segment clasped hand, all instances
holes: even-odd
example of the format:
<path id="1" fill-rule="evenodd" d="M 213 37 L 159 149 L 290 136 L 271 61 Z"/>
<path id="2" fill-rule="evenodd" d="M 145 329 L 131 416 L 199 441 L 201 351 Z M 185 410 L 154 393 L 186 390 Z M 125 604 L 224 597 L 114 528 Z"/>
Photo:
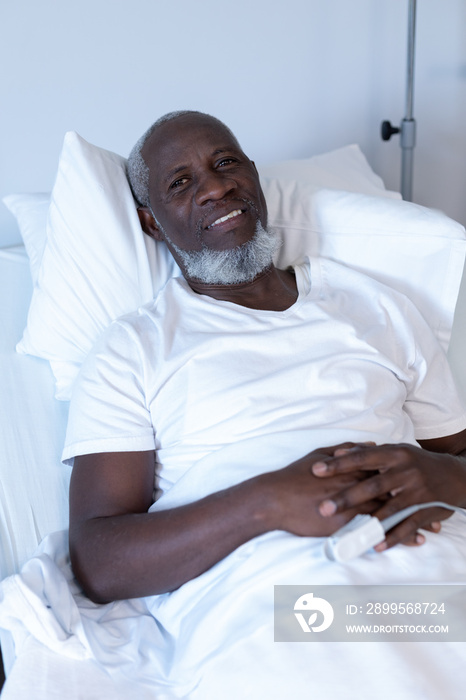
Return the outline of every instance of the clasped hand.
<path id="1" fill-rule="evenodd" d="M 440 501 L 453 505 L 463 505 L 466 482 L 465 463 L 463 459 L 449 454 L 432 452 L 409 444 L 376 446 L 370 442 L 362 445 L 350 444 L 335 446 L 332 456 L 312 463 L 312 474 L 325 480 L 348 474 L 366 474 L 358 482 L 321 501 L 319 511 L 324 518 L 333 517 L 338 513 L 350 513 L 356 508 L 361 512 L 370 512 L 381 520 L 411 505 L 433 501 Z M 440 521 L 452 516 L 452 511 L 441 508 L 429 508 L 417 512 L 404 520 L 388 532 L 385 541 L 376 547 L 379 552 L 398 543 L 414 545 L 424 544 L 425 538 L 419 529 L 439 532 L 441 528 Z M 378 501 L 379 505 L 373 508 L 368 506 Z"/>
<path id="2" fill-rule="evenodd" d="M 329 536 L 358 513 L 371 513 L 381 520 L 411 505 L 433 501 L 440 501 L 464 507 L 466 498 L 466 461 L 451 454 L 432 452 L 409 444 L 377 446 L 373 443 L 346 443 L 314 451 L 283 469 L 269 475 L 279 488 L 280 528 L 303 536 Z M 440 529 L 440 521 L 451 516 L 451 511 L 441 508 L 431 508 L 422 510 L 407 518 L 388 532 L 385 541 L 376 547 L 380 551 L 399 543 L 418 545 L 425 541 L 424 535 L 419 532 L 420 528 L 437 533 Z"/>

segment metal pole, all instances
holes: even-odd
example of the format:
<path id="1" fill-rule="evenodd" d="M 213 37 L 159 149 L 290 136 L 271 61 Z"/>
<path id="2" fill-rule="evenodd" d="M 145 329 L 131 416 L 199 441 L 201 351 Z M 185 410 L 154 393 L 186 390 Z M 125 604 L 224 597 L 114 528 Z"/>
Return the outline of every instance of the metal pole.
<path id="1" fill-rule="evenodd" d="M 395 127 L 388 121 L 382 122 L 381 129 L 381 136 L 384 141 L 389 141 L 392 135 L 400 133 L 400 145 L 402 149 L 401 178 L 401 193 L 404 200 L 412 201 L 413 161 L 413 152 L 416 140 L 416 123 L 413 117 L 414 71 L 415 37 L 416 11 L 416 0 L 409 0 L 408 29 L 408 53 L 406 99 L 406 116 L 402 119 L 400 127 Z"/>
<path id="2" fill-rule="evenodd" d="M 408 55 L 407 78 L 406 105 L 406 113 L 405 118 L 409 120 L 413 119 L 414 69 L 415 47 L 416 9 L 416 0 L 410 0 L 409 6 L 408 29 Z"/>
<path id="3" fill-rule="evenodd" d="M 408 53 L 407 76 L 406 103 L 406 114 L 401 124 L 400 144 L 402 152 L 401 193 L 404 200 L 412 201 L 413 162 L 414 150 L 416 138 L 416 123 L 413 117 L 414 73 L 415 39 L 416 17 L 416 0 L 410 0 L 409 4 L 408 27 Z"/>

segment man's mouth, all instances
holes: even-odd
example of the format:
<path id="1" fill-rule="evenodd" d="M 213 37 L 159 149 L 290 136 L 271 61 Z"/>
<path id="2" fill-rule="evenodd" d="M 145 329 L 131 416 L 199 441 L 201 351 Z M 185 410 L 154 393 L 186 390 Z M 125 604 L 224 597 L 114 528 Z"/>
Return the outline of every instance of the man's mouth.
<path id="1" fill-rule="evenodd" d="M 237 209 L 224 216 L 220 217 L 207 227 L 207 229 L 211 229 L 220 224 L 221 224 L 230 219 L 232 219 L 244 213 L 241 209 Z"/>

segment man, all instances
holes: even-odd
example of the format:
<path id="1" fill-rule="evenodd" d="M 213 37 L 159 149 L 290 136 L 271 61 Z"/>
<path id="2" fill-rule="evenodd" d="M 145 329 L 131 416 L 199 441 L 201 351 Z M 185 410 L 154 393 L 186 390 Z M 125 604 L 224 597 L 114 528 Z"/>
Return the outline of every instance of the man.
<path id="1" fill-rule="evenodd" d="M 64 457 L 74 462 L 70 494 L 70 550 L 74 572 L 89 597 L 97 602 L 145 596 L 176 590 L 261 534 L 279 531 L 310 537 L 330 534 L 358 512 L 372 512 L 381 519 L 413 503 L 439 501 L 466 507 L 466 416 L 456 396 L 445 361 L 429 336 L 420 350 L 411 336 L 411 324 L 427 332 L 414 310 L 377 287 L 383 312 L 369 299 L 363 278 L 332 264 L 279 271 L 271 262 L 276 242 L 267 228 L 267 209 L 254 163 L 248 159 L 229 130 L 219 120 L 196 112 L 181 112 L 164 117 L 142 138 L 129 159 L 129 174 L 144 233 L 167 245 L 185 276 L 169 283 L 150 307 L 112 327 L 87 361 L 72 403 Z M 152 513 L 155 471 L 158 486 L 165 493 L 182 481 L 194 465 L 209 460 L 209 480 L 217 485 L 217 476 L 230 469 L 228 486 L 198 490 L 202 496 Z M 423 544 L 420 528 L 438 531 L 449 511 L 440 508 L 422 510 L 391 530 L 379 551 L 399 543 Z M 271 469 L 254 470 L 265 436 L 279 450 L 295 430 L 299 440 Z M 221 454 L 245 444 L 244 464 L 226 467 Z M 387 342 L 386 323 L 406 335 L 406 350 Z M 435 406 L 436 375 L 440 377 L 443 408 Z M 325 286 L 325 274 L 343 286 L 341 295 L 332 282 Z M 365 382 L 364 371 L 377 373 Z"/>

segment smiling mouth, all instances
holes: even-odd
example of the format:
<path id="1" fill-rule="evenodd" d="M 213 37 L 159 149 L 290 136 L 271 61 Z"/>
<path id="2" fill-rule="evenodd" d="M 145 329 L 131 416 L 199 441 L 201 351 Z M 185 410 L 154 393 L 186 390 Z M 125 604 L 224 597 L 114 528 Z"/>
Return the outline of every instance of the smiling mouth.
<path id="1" fill-rule="evenodd" d="M 243 214 L 243 211 L 240 209 L 236 209 L 228 214 L 219 218 L 207 227 L 207 229 L 211 229 L 221 224 L 230 219 L 236 218 L 238 216 Z"/>

